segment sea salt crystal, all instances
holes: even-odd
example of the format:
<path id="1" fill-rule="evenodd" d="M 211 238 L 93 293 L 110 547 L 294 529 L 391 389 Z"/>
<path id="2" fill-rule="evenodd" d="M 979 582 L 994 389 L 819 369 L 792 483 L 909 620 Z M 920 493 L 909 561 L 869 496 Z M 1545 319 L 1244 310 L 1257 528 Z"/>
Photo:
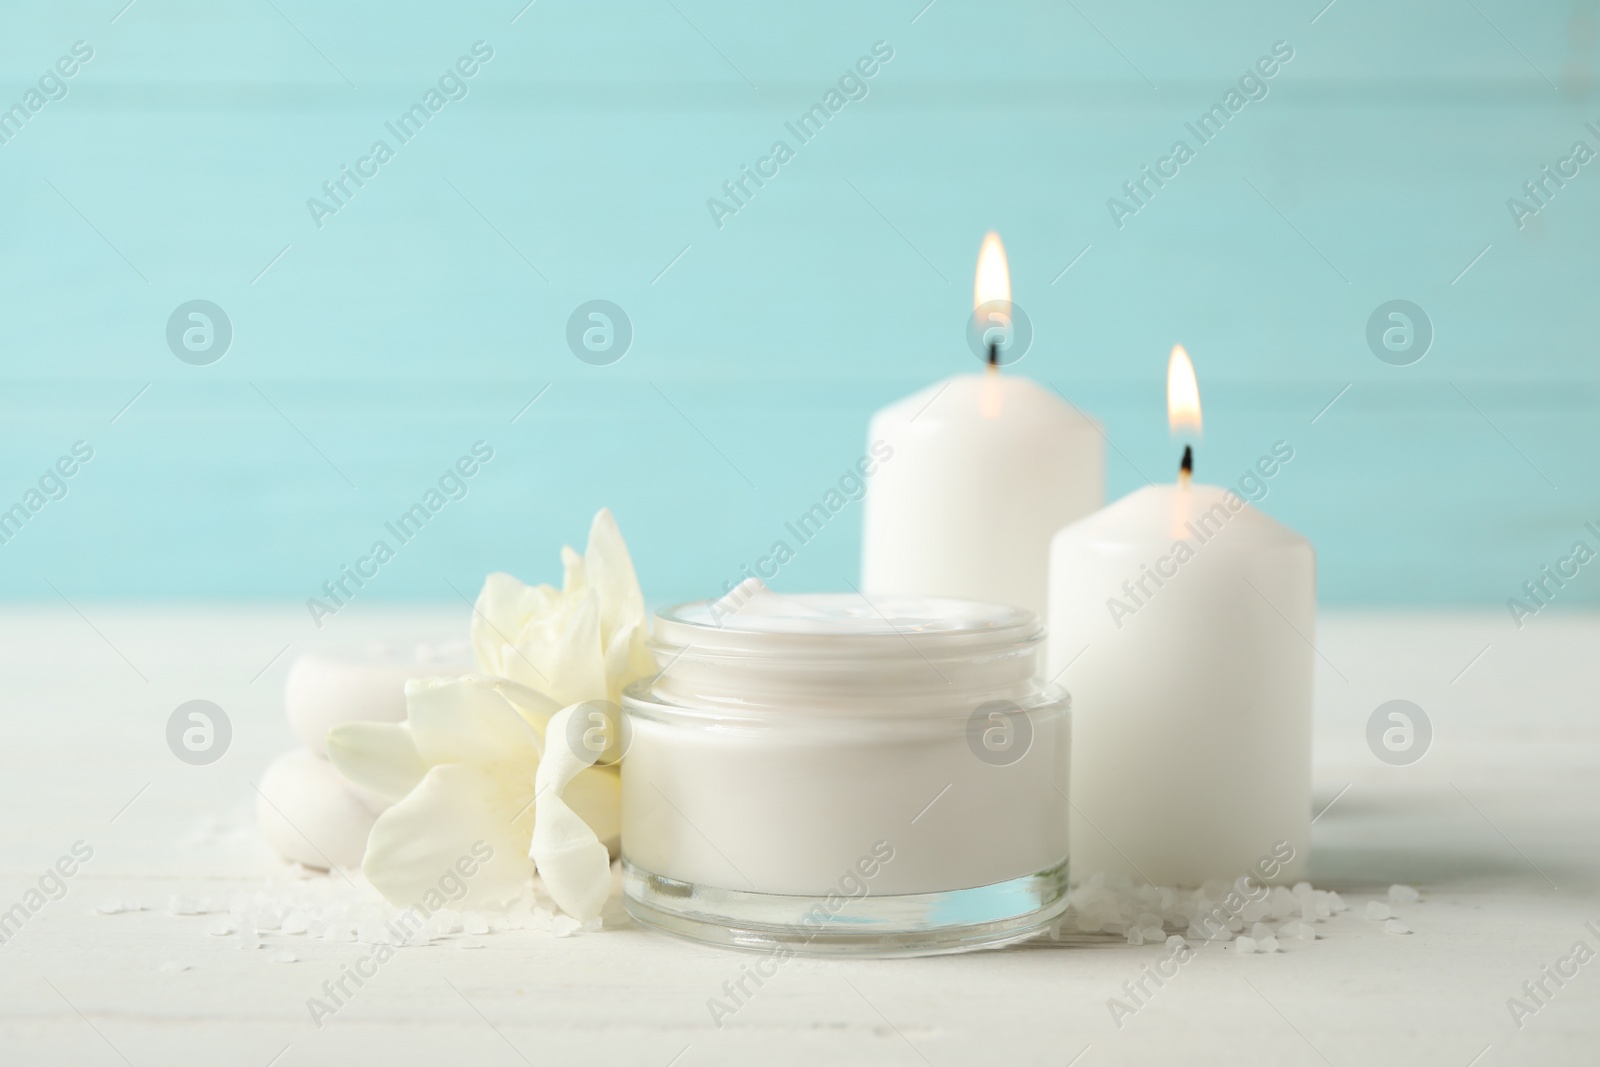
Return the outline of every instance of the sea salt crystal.
<path id="1" fill-rule="evenodd" d="M 139 905 L 128 901 L 115 898 L 109 898 L 102 901 L 96 906 L 96 910 L 99 914 L 108 915 L 121 914 L 125 912 L 142 910 Z"/>
<path id="2" fill-rule="evenodd" d="M 560 915 L 553 920 L 551 930 L 554 936 L 560 938 L 568 937 L 577 932 L 581 925 L 578 920 L 566 915 Z"/>
<path id="3" fill-rule="evenodd" d="M 1316 934 L 1313 927 L 1303 922 L 1291 921 L 1283 924 L 1278 931 L 1280 935 L 1295 940 L 1308 942 L 1316 939 Z"/>
<path id="4" fill-rule="evenodd" d="M 1390 919 L 1393 913 L 1388 904 L 1381 901 L 1368 901 L 1365 910 L 1365 915 L 1368 920 L 1377 921 Z"/>
<path id="5" fill-rule="evenodd" d="M 179 973 L 191 969 L 190 965 L 186 963 L 177 961 L 171 961 L 159 964 L 157 971 L 164 973 Z"/>
<path id="6" fill-rule="evenodd" d="M 1280 951 L 1280 946 L 1276 937 L 1270 935 L 1257 941 L 1258 951 L 1265 953 L 1274 953 Z"/>
<path id="7" fill-rule="evenodd" d="M 1333 913 L 1337 914 L 1348 910 L 1348 906 L 1336 891 L 1329 891 L 1329 898 L 1330 906 Z"/>
<path id="8" fill-rule="evenodd" d="M 1241 936 L 1236 938 L 1234 943 L 1237 952 L 1241 954 L 1253 953 L 1257 951 L 1257 944 L 1255 940 L 1248 936 Z"/>
<path id="9" fill-rule="evenodd" d="M 281 929 L 284 934 L 291 935 L 303 935 L 308 932 L 309 924 L 306 914 L 298 909 L 293 909 L 281 921 Z"/>
<path id="10" fill-rule="evenodd" d="M 281 950 L 272 957 L 273 962 L 283 964 L 289 964 L 298 962 L 298 958 L 291 950 Z"/>
<path id="11" fill-rule="evenodd" d="M 1159 927 L 1163 924 L 1161 916 L 1148 911 L 1140 913 L 1135 920 L 1138 927 L 1145 928 L 1153 926 Z"/>
<path id="12" fill-rule="evenodd" d="M 1412 933 L 1412 929 L 1399 919 L 1391 918 L 1386 921 L 1383 928 L 1386 933 L 1395 934 L 1408 934 Z"/>
<path id="13" fill-rule="evenodd" d="M 1142 930 L 1137 925 L 1129 928 L 1126 934 L 1126 940 L 1129 945 L 1142 945 L 1146 941 Z"/>
<path id="14" fill-rule="evenodd" d="M 1174 952 L 1181 952 L 1184 948 L 1188 947 L 1188 943 L 1183 936 L 1176 934 L 1172 934 L 1166 937 L 1166 944 L 1172 947 Z"/>
<path id="15" fill-rule="evenodd" d="M 1266 938 L 1274 936 L 1274 930 L 1266 924 L 1261 922 L 1255 922 L 1250 929 L 1250 936 L 1258 942 Z"/>
<path id="16" fill-rule="evenodd" d="M 448 935 L 459 934 L 463 929 L 463 919 L 460 913 L 451 909 L 442 909 L 434 914 L 439 922 L 439 929 L 442 934 Z"/>
<path id="17" fill-rule="evenodd" d="M 1397 884 L 1389 886 L 1388 895 L 1389 900 L 1396 903 L 1414 903 L 1420 901 L 1421 895 L 1419 891 L 1413 887 L 1401 884 Z"/>
<path id="18" fill-rule="evenodd" d="M 490 933 L 490 927 L 486 917 L 477 911 L 468 911 L 463 915 L 462 920 L 466 933 L 473 935 L 484 935 Z"/>
<path id="19" fill-rule="evenodd" d="M 199 899 L 174 895 L 170 898 L 168 904 L 168 914 L 175 916 L 191 916 L 205 914 L 205 904 Z"/>
<path id="20" fill-rule="evenodd" d="M 217 922 L 210 928 L 209 933 L 214 936 L 231 936 L 237 931 L 237 924 L 235 920 L 230 917 L 222 919 Z"/>
<path id="21" fill-rule="evenodd" d="M 1286 888 L 1282 886 L 1277 886 L 1272 889 L 1270 908 L 1271 917 L 1275 919 L 1282 919 L 1290 917 L 1298 907 L 1294 895 Z"/>
<path id="22" fill-rule="evenodd" d="M 1270 900 L 1262 900 L 1248 902 L 1241 911 L 1240 915 L 1244 921 L 1254 923 L 1266 917 L 1270 911 Z"/>
<path id="23" fill-rule="evenodd" d="M 1308 881 L 1301 881 L 1294 884 L 1292 891 L 1294 895 L 1298 897 L 1311 893 L 1313 888 Z"/>
<path id="24" fill-rule="evenodd" d="M 1145 941 L 1149 943 L 1162 943 L 1164 936 L 1164 932 L 1162 926 L 1158 925 L 1149 925 L 1140 928 Z"/>

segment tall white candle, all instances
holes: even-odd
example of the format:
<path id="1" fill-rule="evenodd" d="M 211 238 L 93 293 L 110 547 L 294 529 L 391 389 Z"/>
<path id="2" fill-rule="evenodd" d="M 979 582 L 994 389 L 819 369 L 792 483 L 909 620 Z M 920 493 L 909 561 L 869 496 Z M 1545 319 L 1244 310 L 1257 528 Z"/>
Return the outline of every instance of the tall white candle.
<path id="1" fill-rule="evenodd" d="M 870 424 L 868 442 L 884 441 L 893 451 L 869 482 L 865 503 L 862 584 L 865 595 L 923 595 L 956 597 L 1023 607 L 1045 617 L 1049 540 L 1058 529 L 1098 508 L 1104 500 L 1104 440 L 1098 427 L 1052 390 L 991 365 L 985 370 L 940 381 L 876 413 Z M 1011 300 L 1003 250 L 992 233 L 980 260 L 975 302 L 982 308 Z"/>
<path id="2" fill-rule="evenodd" d="M 1074 882 L 1100 871 L 1121 872 L 1162 885 L 1196 886 L 1209 878 L 1259 877 L 1263 857 L 1274 857 L 1281 866 L 1275 880 L 1291 882 L 1302 876 L 1310 844 L 1311 714 L 1315 562 L 1311 543 L 1255 508 L 1233 490 L 1189 483 L 1186 473 L 1176 485 L 1150 485 L 1058 533 L 1052 545 L 1048 671 L 1073 693 L 1074 715 L 1071 780 L 1071 869 Z M 1173 360 L 1180 394 L 1184 369 L 1192 390 L 1192 369 L 1179 349 Z M 1283 443 L 1263 459 L 1270 466 L 1285 459 Z M 1280 842 L 1294 850 L 1287 863 Z"/>

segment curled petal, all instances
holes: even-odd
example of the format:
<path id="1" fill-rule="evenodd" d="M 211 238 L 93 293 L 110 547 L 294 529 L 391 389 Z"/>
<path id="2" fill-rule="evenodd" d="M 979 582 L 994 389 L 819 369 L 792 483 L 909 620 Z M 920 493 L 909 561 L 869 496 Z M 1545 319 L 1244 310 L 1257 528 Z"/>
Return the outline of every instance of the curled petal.
<path id="1" fill-rule="evenodd" d="M 327 738 L 328 758 L 345 779 L 389 802 L 398 801 L 413 789 L 426 773 L 427 767 L 419 753 L 406 723 L 348 722 L 333 727 Z"/>
<path id="2" fill-rule="evenodd" d="M 421 904 L 434 911 L 448 902 L 452 907 L 497 905 L 523 894 L 533 869 L 527 858 L 532 812 L 519 809 L 518 798 L 476 768 L 454 764 L 433 767 L 410 794 L 380 815 L 368 839 L 362 872 L 387 900 L 399 907 Z M 467 885 L 464 898 L 451 895 L 460 893 L 458 882 Z"/>
<path id="3" fill-rule="evenodd" d="M 554 902 L 570 915 L 584 921 L 600 914 L 610 890 L 610 856 L 592 828 L 570 807 L 562 792 L 592 767 L 565 740 L 568 723 L 581 706 L 575 705 L 563 709 L 550 721 L 549 742 L 537 773 L 538 800 L 529 853 Z"/>

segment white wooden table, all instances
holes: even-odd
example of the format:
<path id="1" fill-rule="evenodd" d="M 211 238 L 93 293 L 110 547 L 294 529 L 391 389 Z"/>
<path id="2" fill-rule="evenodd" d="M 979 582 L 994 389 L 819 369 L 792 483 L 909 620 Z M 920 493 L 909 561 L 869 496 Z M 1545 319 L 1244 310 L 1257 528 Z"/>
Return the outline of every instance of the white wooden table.
<path id="1" fill-rule="evenodd" d="M 308 648 L 457 638 L 465 625 L 461 610 L 381 611 L 354 605 L 318 635 L 298 609 L 139 609 L 81 604 L 9 609 L 0 619 L 4 741 L 0 746 L 0 910 L 11 908 L 80 839 L 94 856 L 0 947 L 0 1062 L 11 1063 L 219 1065 L 617 1063 L 687 1067 L 701 1063 L 1106 1064 L 1544 1064 L 1600 1062 L 1600 961 L 1588 963 L 1518 1029 L 1506 1002 L 1583 940 L 1600 949 L 1585 921 L 1600 927 L 1599 619 L 1542 615 L 1517 632 L 1504 614 L 1325 616 L 1319 636 L 1316 771 L 1318 807 L 1312 880 L 1345 895 L 1353 911 L 1319 927 L 1324 939 L 1272 956 L 1244 956 L 1210 945 L 1119 1028 L 1106 1005 L 1161 950 L 1118 943 L 1048 944 L 924 961 L 792 962 L 719 1031 L 706 1005 L 747 958 L 670 940 L 632 926 L 614 905 L 602 931 L 561 939 L 527 931 L 402 950 L 322 1029 L 313 1025 L 305 1001 L 365 948 L 271 934 L 256 952 L 207 933 L 213 919 L 168 916 L 169 897 L 249 892 L 289 874 L 253 833 L 253 779 L 292 742 L 279 703 L 286 663 Z M 1394 697 L 1414 700 L 1433 718 L 1433 748 L 1414 766 L 1388 767 L 1367 751 L 1364 726 L 1375 706 Z M 226 709 L 235 728 L 231 751 L 213 766 L 186 767 L 165 746 L 165 721 L 180 702 L 206 697 Z M 1397 881 L 1421 887 L 1425 901 L 1398 909 L 1415 934 L 1396 937 L 1361 917 L 1362 905 Z M 152 910 L 114 915 L 95 913 L 106 899 L 134 900 Z M 299 962 L 272 962 L 290 944 Z"/>

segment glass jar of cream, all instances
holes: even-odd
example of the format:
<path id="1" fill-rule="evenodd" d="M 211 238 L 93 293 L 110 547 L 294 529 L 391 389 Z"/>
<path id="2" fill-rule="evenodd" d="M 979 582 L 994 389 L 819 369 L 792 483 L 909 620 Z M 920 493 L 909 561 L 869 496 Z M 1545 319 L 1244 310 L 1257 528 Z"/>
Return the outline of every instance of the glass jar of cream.
<path id="1" fill-rule="evenodd" d="M 654 650 L 661 673 L 625 694 L 626 758 L 622 760 L 624 896 L 628 912 L 645 924 L 704 942 L 798 954 L 917 955 L 995 946 L 1024 938 L 1057 918 L 1067 904 L 1069 719 L 1066 693 L 1042 687 L 1036 678 L 1043 631 L 1030 611 L 954 599 L 841 595 L 778 596 L 748 582 L 721 600 L 688 603 L 658 614 Z"/>

